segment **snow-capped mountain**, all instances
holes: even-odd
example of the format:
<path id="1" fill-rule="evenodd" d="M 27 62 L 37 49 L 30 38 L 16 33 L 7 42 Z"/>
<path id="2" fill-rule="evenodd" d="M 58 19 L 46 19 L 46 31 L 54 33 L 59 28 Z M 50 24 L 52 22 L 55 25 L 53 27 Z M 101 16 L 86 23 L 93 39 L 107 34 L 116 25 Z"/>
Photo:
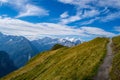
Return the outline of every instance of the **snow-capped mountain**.
<path id="1" fill-rule="evenodd" d="M 53 39 L 54 38 L 47 37 L 40 39 L 32 41 L 30 41 L 24 37 L 23 36 L 19 36 L 5 35 L 1 33 L 0 34 L 0 51 L 4 51 L 7 52 L 10 57 L 13 61 L 16 67 L 20 67 L 24 65 L 29 59 L 30 58 L 34 56 L 38 53 L 42 52 L 43 51 L 49 50 L 56 44 L 61 44 L 65 46 L 72 47 L 70 46 L 74 46 L 81 43 L 81 41 L 80 40 L 70 39 L 61 39 L 57 38 Z"/>
<path id="2" fill-rule="evenodd" d="M 7 55 L 11 61 L 9 61 L 8 60 L 8 64 L 12 64 L 10 63 L 9 62 L 13 61 L 13 63 L 12 63 L 15 68 L 19 68 L 25 65 L 29 60 L 31 58 L 37 54 L 43 51 L 49 50 L 56 44 L 61 44 L 65 46 L 72 47 L 70 46 L 74 46 L 81 43 L 81 41 L 76 39 L 77 40 L 73 39 L 61 39 L 57 38 L 53 39 L 54 38 L 46 37 L 41 39 L 30 41 L 24 37 L 23 36 L 19 36 L 5 35 L 1 33 L 0 34 L 0 51 L 4 51 L 8 54 Z M 13 71 L 15 69 L 11 69 L 9 72 L 5 72 L 6 74 Z M 4 61 L 1 62 L 4 63 L 6 58 L 5 58 Z M 1 75 L 3 75 L 2 73 Z"/>
<path id="3" fill-rule="evenodd" d="M 55 39 L 48 37 L 47 37 L 40 39 L 31 41 L 31 42 L 39 51 L 39 52 L 47 50 L 50 50 L 55 44 L 59 44 L 70 47 L 74 46 L 81 43 L 81 41 L 77 39 L 75 40 L 65 39 L 53 38 Z"/>
<path id="4" fill-rule="evenodd" d="M 46 37 L 41 39 L 30 41 L 24 37 L 23 36 L 19 36 L 5 35 L 1 33 L 0 34 L 0 51 L 4 51 L 7 52 L 10 57 L 13 61 L 16 67 L 18 67 L 18 68 L 22 66 L 27 63 L 29 59 L 39 53 L 43 51 L 50 50 L 55 44 L 59 44 L 70 47 L 73 46 L 74 46 L 81 43 L 81 41 L 76 39 L 65 39 L 53 38 L 55 39 L 48 37 Z"/>

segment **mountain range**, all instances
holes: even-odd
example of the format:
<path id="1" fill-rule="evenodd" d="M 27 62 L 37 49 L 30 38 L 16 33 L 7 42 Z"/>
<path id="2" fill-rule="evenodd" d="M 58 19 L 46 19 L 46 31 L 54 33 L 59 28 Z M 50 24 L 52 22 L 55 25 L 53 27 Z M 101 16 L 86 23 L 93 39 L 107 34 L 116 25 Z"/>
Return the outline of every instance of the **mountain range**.
<path id="1" fill-rule="evenodd" d="M 14 72 L 2 78 L 2 80 L 92 80 L 94 75 L 97 73 L 97 70 L 99 66 L 102 62 L 106 53 L 106 46 L 108 42 L 108 39 L 106 38 L 97 38 L 93 40 L 88 42 L 85 42 L 81 44 L 77 45 L 73 47 L 66 47 L 58 44 L 54 46 L 53 47 L 51 50 L 47 51 L 41 53 L 36 55 L 36 56 L 31 59 L 30 60 L 25 66 Z"/>
<path id="2" fill-rule="evenodd" d="M 0 79 L 1 80 L 110 80 L 120 80 L 120 73 L 119 75 L 120 69 L 120 58 L 119 60 L 120 54 L 120 36 L 118 36 L 111 38 L 111 39 L 103 37 L 98 37 L 90 41 L 86 42 L 70 47 L 61 45 L 62 44 L 55 44 L 50 50 L 41 52 L 38 54 L 37 54 L 28 61 L 26 65 L 25 65 L 21 68 L 1 78 Z M 13 67 L 14 71 L 15 70 L 14 65 L 14 64 L 10 58 L 9 57 L 8 53 L 1 51 L 0 53 L 1 56 L 0 57 L 2 57 L 0 60 L 0 66 L 2 66 L 2 69 L 5 70 L 3 66 L 4 66 L 4 60 L 6 65 L 12 65 L 9 67 Z M 5 53 L 5 55 L 3 54 L 1 54 L 1 53 Z M 8 61 L 7 59 L 8 57 Z M 110 62 L 110 64 L 108 63 Z M 10 68 L 9 70 L 11 70 Z M 114 51 L 111 51 L 112 50 Z M 109 64 L 109 67 L 108 65 Z M 106 75 L 103 75 L 104 74 Z"/>
<path id="3" fill-rule="evenodd" d="M 44 51 L 49 50 L 56 44 L 60 44 L 64 46 L 71 47 L 77 45 L 81 43 L 81 40 L 77 39 L 73 39 L 71 40 L 67 39 L 63 39 L 55 38 L 46 37 L 41 39 L 31 41 L 31 42 L 39 51 L 40 52 Z"/>
<path id="4" fill-rule="evenodd" d="M 72 41 L 65 39 L 57 39 L 59 38 L 54 39 L 47 37 L 40 39 L 31 41 L 26 38 L 22 36 L 17 36 L 7 35 L 0 33 L 0 51 L 3 51 L 7 53 L 9 57 L 13 62 L 14 66 L 17 68 L 19 68 L 25 65 L 29 60 L 31 58 L 37 54 L 43 51 L 50 50 L 54 45 L 58 43 L 63 45 L 66 46 L 70 46 L 68 47 L 74 46 L 81 43 L 81 41 L 80 40 L 76 40 Z"/>

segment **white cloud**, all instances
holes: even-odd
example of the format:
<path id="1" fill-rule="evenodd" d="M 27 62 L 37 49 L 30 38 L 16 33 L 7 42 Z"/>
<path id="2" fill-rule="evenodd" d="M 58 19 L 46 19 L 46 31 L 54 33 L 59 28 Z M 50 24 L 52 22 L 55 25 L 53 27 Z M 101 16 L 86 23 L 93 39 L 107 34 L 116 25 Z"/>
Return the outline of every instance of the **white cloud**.
<path id="1" fill-rule="evenodd" d="M 2 3 L 8 2 L 8 0 L 0 0 L 1 4 Z"/>
<path id="2" fill-rule="evenodd" d="M 0 0 L 0 7 L 1 5 L 2 7 L 3 3 L 7 3 L 9 1 L 7 0 Z"/>
<path id="3" fill-rule="evenodd" d="M 105 7 L 119 8 L 120 8 L 120 0 L 57 0 L 60 2 L 67 4 L 75 5 L 79 7 L 80 8 L 95 8 L 89 4 L 94 4 L 94 6 Z"/>
<path id="4" fill-rule="evenodd" d="M 120 9 L 120 0 L 99 0 L 98 3 L 99 5 L 98 6 L 104 7 L 105 6 L 115 8 Z"/>
<path id="5" fill-rule="evenodd" d="M 111 13 L 104 17 L 101 17 L 101 21 L 104 22 L 108 22 L 118 18 L 120 18 L 120 10 L 119 12 Z"/>
<path id="6" fill-rule="evenodd" d="M 0 28 L 0 32 L 7 33 L 5 34 L 18 35 L 22 35 L 27 37 L 28 36 L 32 35 L 34 38 L 34 36 L 45 35 L 75 35 L 86 36 L 82 31 L 78 29 L 70 28 L 70 26 L 63 25 L 51 23 L 38 23 L 36 24 L 23 21 L 18 19 L 4 18 L 5 19 L 0 19 L 0 25 L 1 23 Z"/>
<path id="7" fill-rule="evenodd" d="M 65 35 L 63 36 L 71 35 L 83 37 L 89 37 L 93 35 L 98 35 L 96 36 L 105 35 L 111 36 L 115 34 L 106 31 L 102 29 L 93 27 L 85 27 L 79 28 L 75 29 L 77 28 L 72 28 L 72 26 L 62 25 L 63 24 L 47 23 L 32 23 L 24 21 L 18 19 L 6 18 L 0 18 L 0 32 L 2 32 L 6 34 L 12 35 L 16 35 L 20 36 L 18 35 L 24 36 L 28 38 L 36 38 L 40 36 L 41 35 L 56 35 L 60 36 Z"/>
<path id="8" fill-rule="evenodd" d="M 60 24 L 66 24 L 77 21 L 81 19 L 81 17 L 77 14 L 78 15 L 67 17 L 68 18 L 63 18 L 60 20 Z"/>
<path id="9" fill-rule="evenodd" d="M 58 1 L 66 4 L 70 4 L 75 6 L 77 11 L 76 14 L 77 15 L 69 16 L 68 18 L 62 19 L 59 21 L 63 24 L 67 24 L 77 21 L 81 20 L 85 18 L 88 18 L 93 17 L 99 15 L 99 11 L 95 9 L 94 9 L 90 6 L 86 5 L 89 3 L 93 1 L 94 0 L 58 0 Z M 84 14 L 83 11 L 82 9 L 84 8 L 89 8 L 89 10 L 84 10 Z"/>
<path id="10" fill-rule="evenodd" d="M 70 16 L 69 17 L 69 18 L 64 19 L 66 20 L 61 20 L 61 24 L 62 22 L 65 23 L 66 21 L 66 25 L 67 24 L 77 21 L 87 18 L 93 17 L 93 20 L 96 16 L 97 17 L 102 14 L 104 14 L 104 17 L 100 17 L 102 18 L 100 19 L 99 20 L 104 22 L 113 20 L 117 18 L 120 18 L 120 14 L 119 16 L 120 12 L 119 14 L 120 8 L 120 0 L 57 0 L 60 2 L 66 4 L 74 5 L 77 11 L 76 14 L 80 12 L 85 12 L 80 15 L 76 17 L 79 17 L 79 20 L 78 18 L 72 21 L 68 19 L 74 15 Z M 112 9 L 110 11 L 110 7 L 111 8 L 114 8 L 116 11 L 117 9 L 116 14 L 114 14 Z M 91 19 L 91 23 L 95 21 L 95 20 L 92 21 Z M 101 9 L 101 10 L 99 9 L 100 7 Z M 75 14 L 74 16 L 76 16 Z"/>
<path id="11" fill-rule="evenodd" d="M 116 26 L 114 27 L 115 31 L 120 32 L 120 26 Z"/>
<path id="12" fill-rule="evenodd" d="M 95 9 L 91 10 L 85 10 L 84 14 L 82 16 L 81 14 L 82 18 L 88 18 L 96 16 L 100 14 L 101 13 L 97 10 L 93 10 Z"/>
<path id="13" fill-rule="evenodd" d="M 72 5 L 73 0 L 58 0 L 58 1 L 68 4 L 69 3 L 70 4 L 71 3 Z"/>
<path id="14" fill-rule="evenodd" d="M 35 6 L 36 5 L 27 4 L 24 9 L 24 10 L 21 11 L 18 16 L 15 17 L 17 18 L 27 16 L 35 16 L 48 15 L 48 11 L 42 8 Z"/>
<path id="15" fill-rule="evenodd" d="M 71 4 L 72 5 L 79 6 L 79 8 L 87 8 L 90 7 L 88 8 L 92 7 L 88 5 L 90 3 L 96 0 L 57 0 L 59 1 L 66 4 Z"/>
<path id="16" fill-rule="evenodd" d="M 4 3 L 8 3 L 10 5 L 20 13 L 16 16 L 16 18 L 28 16 L 44 16 L 49 15 L 47 10 L 43 9 L 43 8 L 29 3 L 29 0 L 2 0 L 2 4 L 4 1 Z"/>
<path id="17" fill-rule="evenodd" d="M 69 16 L 68 13 L 69 12 L 65 12 L 61 14 L 60 17 L 63 18 L 67 18 Z"/>
<path id="18" fill-rule="evenodd" d="M 85 25 L 90 24 L 94 22 L 96 22 L 94 21 L 101 19 L 98 17 L 91 19 L 87 21 L 85 21 L 79 24 L 81 25 Z"/>
<path id="19" fill-rule="evenodd" d="M 70 16 L 65 18 L 61 18 L 60 23 L 63 24 L 67 24 L 77 21 L 87 18 L 90 18 L 96 16 L 100 14 L 98 10 L 85 10 L 84 13 L 80 12 L 77 12 L 77 14 L 73 16 Z M 63 12 L 63 14 L 64 14 L 64 13 Z"/>
<path id="20" fill-rule="evenodd" d="M 110 37 L 108 36 L 114 36 L 115 34 L 108 32 L 107 32 L 104 30 L 100 28 L 94 27 L 81 27 L 82 30 L 88 34 L 98 35 Z"/>

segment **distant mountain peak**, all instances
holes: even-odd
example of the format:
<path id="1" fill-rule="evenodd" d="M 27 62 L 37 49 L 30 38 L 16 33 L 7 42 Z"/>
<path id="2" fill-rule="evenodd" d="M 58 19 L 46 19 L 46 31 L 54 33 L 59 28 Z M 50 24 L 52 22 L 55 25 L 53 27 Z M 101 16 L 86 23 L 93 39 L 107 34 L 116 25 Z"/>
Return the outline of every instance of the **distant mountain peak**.
<path id="1" fill-rule="evenodd" d="M 36 46 L 36 47 L 40 52 L 43 51 L 50 50 L 55 44 L 59 44 L 64 46 L 71 47 L 77 45 L 81 43 L 81 41 L 76 39 L 73 39 L 69 40 L 71 39 L 59 38 L 53 38 L 49 37 L 46 37 L 36 40 L 31 41 L 34 46 Z"/>

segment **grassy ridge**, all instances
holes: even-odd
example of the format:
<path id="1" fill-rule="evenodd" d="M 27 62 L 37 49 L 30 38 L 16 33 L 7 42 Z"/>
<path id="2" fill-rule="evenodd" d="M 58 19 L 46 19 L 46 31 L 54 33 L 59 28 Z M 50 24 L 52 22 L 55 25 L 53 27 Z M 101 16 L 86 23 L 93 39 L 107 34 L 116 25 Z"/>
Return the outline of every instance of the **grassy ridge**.
<path id="1" fill-rule="evenodd" d="M 115 55 L 113 59 L 111 73 L 110 71 L 111 79 L 112 80 L 120 80 L 120 36 L 116 36 L 118 37 L 114 37 L 113 40 L 113 47 L 114 55 Z"/>
<path id="2" fill-rule="evenodd" d="M 104 57 L 106 53 L 106 44 L 108 43 L 108 39 L 104 38 L 97 38 L 91 41 L 87 42 L 86 42 L 71 48 L 62 47 L 62 48 L 55 50 L 42 53 L 38 55 L 31 60 L 30 61 L 26 66 L 14 72 L 3 78 L 1 79 L 4 80 L 88 80 L 92 79 L 92 78 L 96 73 L 98 68 Z"/>
<path id="3" fill-rule="evenodd" d="M 60 44 L 55 44 L 52 48 L 51 50 L 56 50 L 63 47 L 66 47 Z"/>

